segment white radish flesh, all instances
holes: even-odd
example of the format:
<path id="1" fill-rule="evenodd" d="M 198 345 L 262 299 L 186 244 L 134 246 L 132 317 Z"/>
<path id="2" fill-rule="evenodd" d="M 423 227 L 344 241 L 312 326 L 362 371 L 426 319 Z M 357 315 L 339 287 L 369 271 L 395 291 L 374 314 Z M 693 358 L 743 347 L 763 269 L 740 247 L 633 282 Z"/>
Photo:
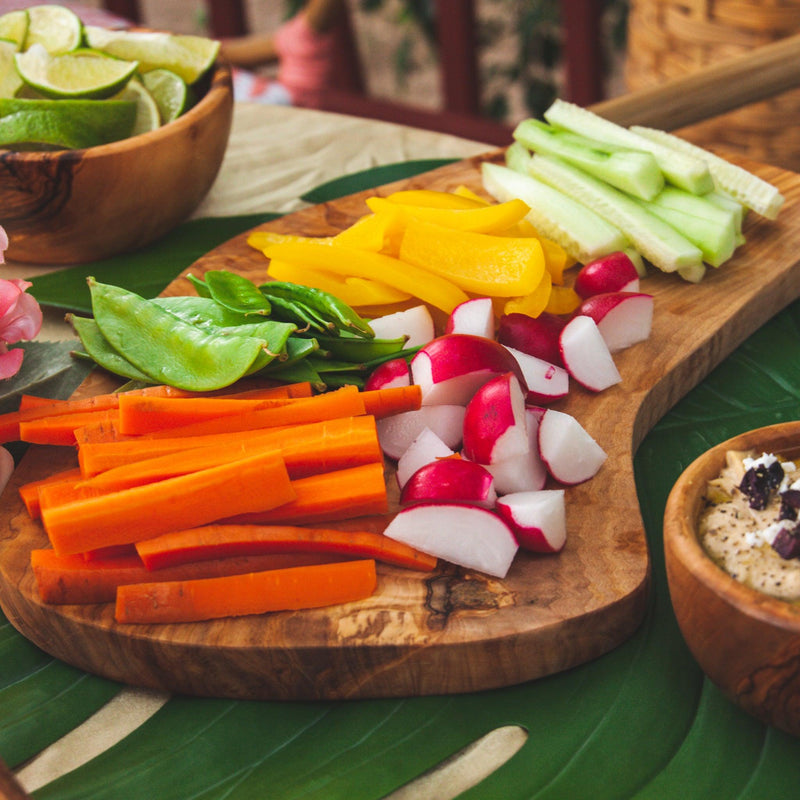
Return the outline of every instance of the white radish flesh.
<path id="1" fill-rule="evenodd" d="M 481 297 L 468 300 L 461 303 L 451 312 L 446 324 L 445 333 L 454 333 L 475 335 L 490 339 L 494 339 L 494 310 L 491 298 Z"/>
<path id="2" fill-rule="evenodd" d="M 523 373 L 528 390 L 527 397 L 527 403 L 549 403 L 567 396 L 569 389 L 569 374 L 565 368 L 513 348 L 506 347 L 517 361 Z"/>
<path id="3" fill-rule="evenodd" d="M 607 345 L 593 319 L 583 314 L 571 319 L 562 332 L 560 338 L 560 345 L 562 356 L 566 369 L 575 380 L 590 391 L 599 392 L 621 381 L 621 377 Z"/>
<path id="4" fill-rule="evenodd" d="M 446 458 L 455 455 L 455 451 L 446 445 L 436 433 L 426 426 L 398 459 L 396 478 L 401 489 L 412 475 L 423 466 L 442 458 Z"/>
<path id="5" fill-rule="evenodd" d="M 496 506 L 498 514 L 505 520 L 514 533 L 521 548 L 538 553 L 552 553 L 561 551 L 565 545 L 567 535 L 565 493 L 561 488 L 548 490 L 523 492 L 507 495 L 499 499 Z"/>
<path id="6" fill-rule="evenodd" d="M 404 347 L 408 348 L 421 346 L 431 341 L 435 336 L 433 319 L 427 305 L 420 305 L 407 309 L 370 320 L 370 326 L 378 339 L 395 339 L 404 336 L 408 337 Z"/>
<path id="7" fill-rule="evenodd" d="M 596 295 L 584 300 L 577 313 L 593 318 L 610 352 L 614 353 L 647 339 L 651 334 L 654 304 L 654 298 L 649 294 L 634 292 L 616 292 Z"/>
<path id="8" fill-rule="evenodd" d="M 554 409 L 546 409 L 540 421 L 538 432 L 539 453 L 551 476 L 563 485 L 576 485 L 592 478 L 598 471 L 607 458 L 607 454 L 575 418 L 568 414 Z"/>
<path id="9" fill-rule="evenodd" d="M 396 388 L 410 385 L 411 381 L 411 376 L 410 369 L 406 360 L 401 358 L 397 358 L 385 362 L 374 369 L 370 374 L 365 383 L 365 391 L 388 388 Z"/>
<path id="10" fill-rule="evenodd" d="M 376 425 L 380 444 L 386 456 L 398 460 L 425 428 L 431 429 L 451 450 L 457 450 L 461 444 L 463 433 L 463 423 L 466 407 L 459 405 L 441 405 L 439 406 L 427 406 L 414 410 L 397 414 L 376 420 Z"/>

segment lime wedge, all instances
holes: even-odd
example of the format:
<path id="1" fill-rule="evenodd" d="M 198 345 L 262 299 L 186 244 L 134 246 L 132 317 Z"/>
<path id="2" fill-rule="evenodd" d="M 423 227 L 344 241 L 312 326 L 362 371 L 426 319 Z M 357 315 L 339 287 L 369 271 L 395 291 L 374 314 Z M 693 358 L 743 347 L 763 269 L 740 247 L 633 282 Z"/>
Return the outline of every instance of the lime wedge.
<path id="1" fill-rule="evenodd" d="M 8 40 L 16 43 L 16 49 L 20 49 L 25 41 L 27 34 L 29 23 L 29 16 L 27 10 L 14 10 L 0 16 L 0 39 Z"/>
<path id="2" fill-rule="evenodd" d="M 0 39 L 0 98 L 9 98 L 14 97 L 17 91 L 23 84 L 15 65 L 15 54 L 17 50 L 15 43 L 11 41 Z"/>
<path id="3" fill-rule="evenodd" d="M 189 90 L 185 81 L 178 75 L 170 70 L 159 68 L 143 74 L 142 79 L 144 85 L 157 104 L 162 124 L 166 124 L 181 115 L 187 108 L 189 104 Z"/>
<path id="4" fill-rule="evenodd" d="M 130 135 L 136 135 L 157 129 L 161 123 L 159 108 L 153 96 L 138 78 L 132 78 L 120 93 L 114 96 L 114 99 L 133 101 L 136 105 L 136 119 Z"/>
<path id="5" fill-rule="evenodd" d="M 188 35 L 175 35 L 166 33 L 117 30 L 111 30 L 94 26 L 85 26 L 86 39 L 88 46 L 123 59 L 139 62 L 139 70 L 143 73 L 160 68 L 168 69 L 177 74 L 189 85 L 197 81 L 214 63 L 219 49 L 219 42 L 203 37 Z"/>
<path id="6" fill-rule="evenodd" d="M 24 99 L 0 99 L 0 147 L 17 150 L 66 149 L 83 149 L 123 139 L 129 136 L 134 124 L 136 113 L 136 103 L 123 100 L 70 100 Z"/>
<path id="7" fill-rule="evenodd" d="M 81 46 L 83 35 L 83 24 L 75 12 L 61 5 L 50 4 L 32 6 L 28 10 L 28 26 L 27 35 L 24 42 L 24 49 L 28 49 L 35 44 L 40 44 L 49 52 L 54 55 L 60 55 L 74 50 Z"/>
<path id="8" fill-rule="evenodd" d="M 90 50 L 78 50 L 68 54 L 57 56 L 50 55 L 42 45 L 36 44 L 24 52 L 15 54 L 16 67 L 24 82 L 46 97 L 53 98 L 106 98 L 121 90 L 137 69 L 137 63 L 123 60 Z"/>

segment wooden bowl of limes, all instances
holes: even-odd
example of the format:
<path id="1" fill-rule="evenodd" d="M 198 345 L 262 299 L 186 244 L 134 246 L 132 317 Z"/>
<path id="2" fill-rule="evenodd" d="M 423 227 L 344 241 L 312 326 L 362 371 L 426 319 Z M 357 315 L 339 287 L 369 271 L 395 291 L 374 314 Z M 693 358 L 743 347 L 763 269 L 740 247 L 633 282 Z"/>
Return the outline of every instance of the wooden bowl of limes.
<path id="1" fill-rule="evenodd" d="M 764 558 L 761 545 L 748 554 L 741 544 L 734 545 L 735 527 L 743 531 L 756 518 L 745 510 L 724 510 L 730 525 L 720 528 L 735 559 L 747 559 L 746 565 L 736 570 L 738 578 L 714 561 L 703 546 L 701 516 L 711 505 L 709 482 L 717 482 L 731 453 L 774 454 L 797 464 L 800 459 L 800 420 L 748 431 L 719 444 L 702 454 L 686 468 L 670 492 L 664 515 L 664 549 L 670 597 L 682 635 L 702 670 L 731 700 L 753 716 L 792 735 L 800 737 L 800 601 L 789 596 L 781 599 L 759 583 L 761 574 L 788 587 L 789 576 L 800 569 L 800 560 L 791 557 L 779 571 L 773 564 L 778 558 Z M 714 502 L 728 499 L 725 494 Z M 790 528 L 798 523 L 786 521 Z"/>
<path id="2" fill-rule="evenodd" d="M 81 25 L 66 7 L 49 5 L 30 8 L 24 20 L 7 14 L 0 18 L 0 222 L 9 236 L 7 259 L 28 263 L 62 265 L 92 261 L 139 249 L 167 233 L 191 215 L 210 189 L 218 173 L 227 145 L 232 120 L 233 98 L 230 67 L 216 58 L 218 44 L 206 39 L 146 31 L 113 31 Z"/>

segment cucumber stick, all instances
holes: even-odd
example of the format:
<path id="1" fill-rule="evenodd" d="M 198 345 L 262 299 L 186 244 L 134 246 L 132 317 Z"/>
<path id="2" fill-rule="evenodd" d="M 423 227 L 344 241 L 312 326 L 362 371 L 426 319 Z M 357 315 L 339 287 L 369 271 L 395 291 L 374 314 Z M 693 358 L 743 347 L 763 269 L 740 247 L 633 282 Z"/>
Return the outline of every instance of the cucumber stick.
<path id="1" fill-rule="evenodd" d="M 769 219 L 775 219 L 784 201 L 783 197 L 776 187 L 737 165 L 732 164 L 724 159 L 670 133 L 640 126 L 632 126 L 630 131 L 659 145 L 672 149 L 674 153 L 696 157 L 704 160 L 713 178 L 716 188 L 753 211 Z"/>
<path id="2" fill-rule="evenodd" d="M 530 174 L 590 207 L 598 214 L 622 229 L 637 251 L 655 266 L 666 272 L 674 272 L 703 264 L 703 255 L 700 249 L 675 229 L 658 217 L 645 209 L 639 201 L 612 187 L 563 161 L 549 156 L 535 155 L 530 160 L 527 167 Z"/>
<path id="3" fill-rule="evenodd" d="M 573 258 L 582 263 L 612 252 L 630 247 L 630 242 L 620 229 L 580 203 L 547 184 L 527 174 L 526 166 L 531 157 L 521 145 L 512 144 L 507 151 L 507 166 L 486 162 L 482 164 L 482 179 L 485 190 L 500 202 L 518 197 L 531 208 L 527 218 L 541 235 L 556 242 Z"/>
<path id="4" fill-rule="evenodd" d="M 632 149 L 650 152 L 656 160 L 663 174 L 670 183 L 694 194 L 704 194 L 714 189 L 714 183 L 707 162 L 696 155 L 678 152 L 673 148 L 603 118 L 596 114 L 575 104 L 558 99 L 553 102 L 544 115 L 547 122 L 557 128 L 562 128 L 589 138 Z"/>
<path id="5" fill-rule="evenodd" d="M 651 200 L 664 188 L 664 177 L 655 158 L 651 153 L 614 147 L 605 148 L 601 142 L 555 129 L 547 124 L 535 119 L 526 119 L 519 124 L 513 134 L 514 139 L 535 152 L 559 157 L 594 176 L 642 200 Z"/>

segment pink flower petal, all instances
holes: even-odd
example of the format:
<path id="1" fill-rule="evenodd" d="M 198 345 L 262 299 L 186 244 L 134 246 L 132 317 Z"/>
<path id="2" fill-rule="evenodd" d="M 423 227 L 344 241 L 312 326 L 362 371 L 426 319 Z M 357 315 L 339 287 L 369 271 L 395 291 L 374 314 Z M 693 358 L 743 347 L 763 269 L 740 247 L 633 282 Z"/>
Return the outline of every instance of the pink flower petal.
<path id="1" fill-rule="evenodd" d="M 7 233 L 1 225 L 0 228 L 0 263 L 5 263 L 4 252 L 8 247 L 9 242 L 8 238 Z"/>
<path id="2" fill-rule="evenodd" d="M 9 350 L 5 350 L 5 346 L 1 345 L 4 351 L 0 353 L 0 379 L 6 379 L 14 376 L 19 370 L 22 364 L 24 352 L 21 348 L 16 348 Z"/>
<path id="3" fill-rule="evenodd" d="M 23 292 L 19 296 L 13 307 L 9 309 L 4 316 L 0 317 L 0 339 L 9 344 L 24 340 L 32 340 L 37 336 L 41 328 L 43 320 L 41 309 L 33 296 Z"/>
<path id="4" fill-rule="evenodd" d="M 0 316 L 4 315 L 16 302 L 21 293 L 24 292 L 26 287 L 18 285 L 26 282 L 15 279 L 11 280 L 0 279 Z"/>

